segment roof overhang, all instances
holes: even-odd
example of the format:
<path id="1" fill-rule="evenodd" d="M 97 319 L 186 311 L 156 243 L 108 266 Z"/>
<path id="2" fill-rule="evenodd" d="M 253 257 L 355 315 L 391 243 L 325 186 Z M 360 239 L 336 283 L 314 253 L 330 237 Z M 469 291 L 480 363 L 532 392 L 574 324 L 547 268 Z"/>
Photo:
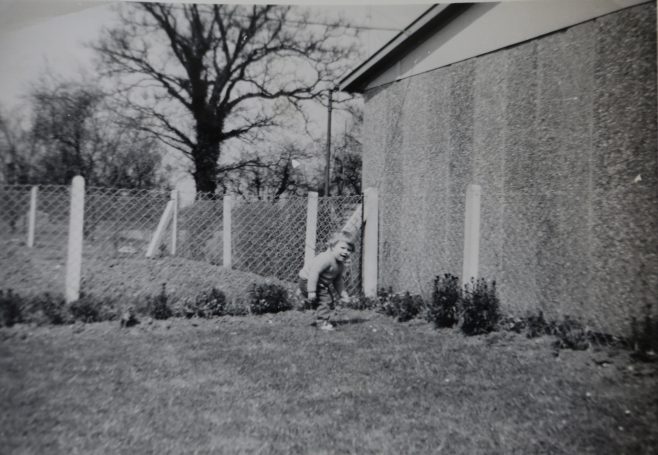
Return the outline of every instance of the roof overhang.
<path id="1" fill-rule="evenodd" d="M 339 90 L 356 93 L 363 93 L 369 81 L 382 72 L 403 55 L 433 34 L 441 25 L 446 24 L 473 5 L 469 3 L 457 3 L 455 4 L 436 4 L 432 6 L 359 66 L 342 79 L 338 85 Z"/>

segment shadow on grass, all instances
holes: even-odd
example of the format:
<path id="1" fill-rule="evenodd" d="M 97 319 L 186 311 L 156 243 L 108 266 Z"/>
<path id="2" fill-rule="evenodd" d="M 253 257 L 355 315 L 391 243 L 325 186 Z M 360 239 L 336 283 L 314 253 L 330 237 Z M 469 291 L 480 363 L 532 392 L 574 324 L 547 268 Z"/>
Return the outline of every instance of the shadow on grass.
<path id="1" fill-rule="evenodd" d="M 338 326 L 345 325 L 354 324 L 358 324 L 363 323 L 368 321 L 368 319 L 360 318 L 353 318 L 349 319 L 345 319 L 332 321 L 334 325 Z"/>

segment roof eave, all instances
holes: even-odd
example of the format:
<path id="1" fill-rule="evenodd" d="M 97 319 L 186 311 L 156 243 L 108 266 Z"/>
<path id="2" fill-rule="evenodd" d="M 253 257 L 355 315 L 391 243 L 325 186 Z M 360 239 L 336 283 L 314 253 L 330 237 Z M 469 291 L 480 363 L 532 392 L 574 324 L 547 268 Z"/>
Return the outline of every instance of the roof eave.
<path id="1" fill-rule="evenodd" d="M 440 23 L 446 23 L 472 5 L 468 3 L 460 3 L 454 4 L 446 3 L 433 5 L 359 66 L 342 79 L 338 85 L 339 90 L 351 93 L 363 93 L 369 82 L 391 65 L 396 59 L 421 43 L 426 37 L 435 32 Z"/>

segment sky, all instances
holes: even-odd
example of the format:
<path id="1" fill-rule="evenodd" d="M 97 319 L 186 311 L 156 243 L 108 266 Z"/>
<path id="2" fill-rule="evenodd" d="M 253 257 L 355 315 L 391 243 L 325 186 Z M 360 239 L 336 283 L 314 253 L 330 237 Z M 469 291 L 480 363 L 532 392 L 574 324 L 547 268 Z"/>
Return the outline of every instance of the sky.
<path id="1" fill-rule="evenodd" d="M 92 41 L 98 36 L 101 28 L 113 24 L 112 3 L 90 0 L 82 1 L 60 0 L 0 0 L 0 105 L 5 111 L 16 107 L 39 73 L 47 68 L 63 76 L 73 76 L 83 71 L 93 75 L 93 52 L 85 47 L 84 43 Z M 354 4 L 347 4 L 331 6 L 307 6 L 331 12 L 339 11 L 351 18 L 356 24 L 368 27 L 380 27 L 388 30 L 362 30 L 361 38 L 363 47 L 368 56 L 397 34 L 396 30 L 402 29 L 430 5 L 420 3 L 413 5 L 398 5 L 384 4 L 367 6 Z"/>
<path id="2" fill-rule="evenodd" d="M 5 115 L 11 115 L 25 105 L 25 96 L 40 74 L 47 70 L 66 78 L 84 74 L 94 76 L 94 53 L 84 44 L 95 40 L 103 27 L 111 26 L 114 18 L 113 7 L 116 3 L 97 0 L 74 1 L 70 0 L 0 0 L 0 92 L 0 108 Z M 414 5 L 401 4 L 380 4 L 366 5 L 353 3 L 318 6 L 306 4 L 309 8 L 317 8 L 318 14 L 339 12 L 352 20 L 356 24 L 367 27 L 360 32 L 364 55 L 370 55 L 386 43 L 431 5 L 420 0 Z M 190 192 L 190 177 L 181 172 L 174 179 L 174 183 L 184 192 Z M 346 121 L 338 115 L 334 118 L 333 135 L 340 135 Z M 176 164 L 185 163 L 179 156 Z M 318 116 L 325 116 L 325 112 L 318 112 Z"/>

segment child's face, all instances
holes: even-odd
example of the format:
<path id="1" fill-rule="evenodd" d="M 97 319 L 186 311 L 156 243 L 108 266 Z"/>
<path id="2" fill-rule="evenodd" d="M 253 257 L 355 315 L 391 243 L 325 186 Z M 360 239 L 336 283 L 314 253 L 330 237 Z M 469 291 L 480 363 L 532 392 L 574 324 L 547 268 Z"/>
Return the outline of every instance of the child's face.
<path id="1" fill-rule="evenodd" d="M 334 254 L 336 261 L 343 262 L 349 258 L 351 253 L 351 249 L 345 241 L 340 241 L 334 245 L 331 250 Z"/>

